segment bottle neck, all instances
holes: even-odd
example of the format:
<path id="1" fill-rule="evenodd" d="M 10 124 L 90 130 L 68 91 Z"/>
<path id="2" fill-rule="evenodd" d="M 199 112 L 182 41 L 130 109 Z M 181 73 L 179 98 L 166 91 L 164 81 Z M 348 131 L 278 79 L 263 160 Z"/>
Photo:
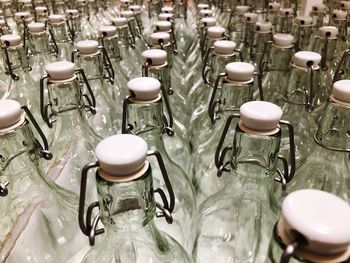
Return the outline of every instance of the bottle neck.
<path id="1" fill-rule="evenodd" d="M 288 48 L 284 48 L 278 47 L 273 45 L 270 52 L 269 56 L 269 60 L 266 61 L 268 69 L 266 70 L 271 71 L 289 71 L 290 69 L 290 61 L 293 54 L 293 46 L 292 46 Z"/>
<path id="2" fill-rule="evenodd" d="M 97 188 L 99 197 L 101 216 L 101 220 L 108 232 L 129 233 L 137 231 L 149 224 L 155 216 L 156 204 L 154 198 L 153 184 L 151 168 L 150 165 L 146 172 L 138 179 L 127 182 L 111 182 L 107 181 L 98 175 L 98 171 L 96 176 L 97 184 Z"/>
<path id="3" fill-rule="evenodd" d="M 221 92 L 220 99 L 222 104 L 221 105 L 221 111 L 226 112 L 238 111 L 242 104 L 244 104 L 244 103 L 252 100 L 253 93 L 255 89 L 254 87 L 254 83 L 253 79 L 250 83 L 241 83 L 243 84 L 237 83 L 231 83 L 224 80 L 224 83 L 220 91 Z"/>
<path id="4" fill-rule="evenodd" d="M 35 54 L 50 54 L 51 51 L 50 48 L 48 37 L 47 33 L 42 33 L 40 34 L 31 34 L 30 39 L 30 41 L 32 45 L 33 48 L 34 46 L 34 50 L 33 50 Z"/>
<path id="5" fill-rule="evenodd" d="M 82 56 L 78 55 L 77 62 L 78 67 L 84 70 L 84 72 L 88 80 L 102 79 L 104 75 L 103 74 L 103 56 L 99 50 L 97 55 L 89 56 Z"/>

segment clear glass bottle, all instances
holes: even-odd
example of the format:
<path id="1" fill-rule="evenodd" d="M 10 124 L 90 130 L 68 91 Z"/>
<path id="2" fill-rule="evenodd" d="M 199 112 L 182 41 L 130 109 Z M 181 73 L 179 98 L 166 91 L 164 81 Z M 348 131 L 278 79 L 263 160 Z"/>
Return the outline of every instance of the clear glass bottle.
<path id="1" fill-rule="evenodd" d="M 32 20 L 33 19 L 29 12 L 17 12 L 13 14 L 15 15 L 14 16 L 16 24 L 16 30 L 12 30 L 12 33 L 20 35 L 21 37 L 27 39 L 27 34 L 26 29 L 27 31 L 27 26 Z"/>
<path id="2" fill-rule="evenodd" d="M 78 36 L 81 34 L 81 23 L 79 13 L 80 12 L 76 9 L 66 9 L 65 12 L 66 25 L 67 27 L 70 39 L 73 44 L 82 39 Z"/>
<path id="3" fill-rule="evenodd" d="M 295 18 L 295 22 L 292 34 L 295 36 L 295 47 L 296 51 L 300 51 L 305 50 L 303 51 L 309 50 L 310 42 L 313 31 L 312 24 L 313 21 L 311 16 L 298 16 Z"/>
<path id="4" fill-rule="evenodd" d="M 78 261 L 81 257 L 80 252 L 84 253 L 88 246 L 83 236 L 78 230 L 77 212 L 78 204 L 78 196 L 59 187 L 43 171 L 38 164 L 39 160 L 44 159 L 48 160 L 52 158 L 46 139 L 32 115 L 26 106 L 21 106 L 17 101 L 2 99 L 0 103 L 0 149 L 1 153 L 0 184 L 0 194 L 1 218 L 0 237 L 1 243 L 0 260 L 5 262 L 50 262 L 54 261 L 67 262 L 75 257 Z M 35 127 L 36 132 L 40 135 L 40 139 L 35 138 L 31 126 Z M 32 241 L 35 236 L 35 242 Z"/>
<path id="5" fill-rule="evenodd" d="M 317 190 L 299 190 L 288 195 L 284 200 L 280 217 L 274 229 L 273 236 L 271 240 L 266 263 L 278 262 L 289 263 L 308 262 L 312 263 L 325 262 L 350 262 L 350 233 L 348 225 L 350 218 L 350 208 L 348 203 L 338 197 L 326 192 Z"/>
<path id="6" fill-rule="evenodd" d="M 281 124 L 291 127 L 289 122 L 281 121 L 282 111 L 278 106 L 268 102 L 256 101 L 243 104 L 240 109 L 240 115 L 234 115 L 227 121 L 228 125 L 222 136 L 226 133 L 233 118 L 239 117 L 239 122 L 236 126 L 229 162 L 221 164 L 221 172 L 229 171 L 227 182 L 224 188 L 207 199 L 199 208 L 192 222 L 192 231 L 193 245 L 192 254 L 194 262 L 209 262 L 213 260 L 220 262 L 263 262 L 266 256 L 269 242 L 269 237 L 273 227 L 273 223 L 277 218 L 277 212 L 279 208 L 279 199 L 282 191 L 278 191 L 279 185 L 273 181 L 275 177 L 290 179 L 293 174 L 292 170 L 282 172 L 281 177 L 277 176 L 277 166 L 281 137 Z M 223 151 L 220 155 L 226 155 Z"/>
<path id="7" fill-rule="evenodd" d="M 178 205 L 174 212 L 174 225 L 170 227 L 156 220 L 157 225 L 163 230 L 175 238 L 181 244 L 185 247 L 187 246 L 188 236 L 187 234 L 190 228 L 190 219 L 196 207 L 194 193 L 189 179 L 183 169 L 188 163 L 176 164 L 175 154 L 180 152 L 178 148 L 180 144 L 177 136 L 173 134 L 171 123 L 171 111 L 169 114 L 169 120 L 167 120 L 163 113 L 163 100 L 167 106 L 167 98 L 160 95 L 161 84 L 158 80 L 148 77 L 142 77 L 136 78 L 128 82 L 128 88 L 131 95 L 125 98 L 123 105 L 123 133 L 130 133 L 140 136 L 146 140 L 149 148 L 150 149 L 159 151 L 162 156 L 166 168 L 173 186 Z M 157 185 L 164 185 L 159 169 L 153 170 Z"/>
<path id="8" fill-rule="evenodd" d="M 284 103 L 283 99 L 283 95 L 286 91 L 286 87 L 288 86 L 288 82 L 290 73 L 290 62 L 292 58 L 294 51 L 294 37 L 289 34 L 278 33 L 273 35 L 273 43 L 267 43 L 263 54 L 261 62 L 259 65 L 259 71 L 262 77 L 262 87 L 264 94 L 264 100 L 271 102 L 277 105 L 282 107 Z"/>
<path id="9" fill-rule="evenodd" d="M 307 188 L 313 188 L 327 191 L 339 196 L 346 201 L 350 201 L 349 185 L 350 181 L 348 160 L 349 156 L 348 122 L 349 106 L 349 90 L 350 80 L 341 80 L 334 83 L 332 94 L 318 122 L 318 128 L 313 137 L 314 141 L 312 143 L 315 148 L 303 165 L 301 166 L 296 174 L 296 179 L 290 188 L 293 190 Z"/>
<path id="10" fill-rule="evenodd" d="M 89 124 L 92 128 L 102 139 L 118 133 L 121 131 L 121 116 L 122 109 L 121 104 L 117 104 L 116 101 L 122 102 L 122 98 L 120 98 L 117 90 L 114 86 L 114 70 L 107 53 L 103 47 L 99 47 L 98 42 L 94 40 L 84 40 L 77 43 L 77 49 L 72 54 L 72 62 L 77 64 L 79 68 L 83 69 L 96 100 L 96 114 L 94 115 L 88 113 L 87 120 Z"/>
<path id="11" fill-rule="evenodd" d="M 266 21 L 268 21 L 273 24 L 273 29 L 275 32 L 275 29 L 278 23 L 278 10 L 279 10 L 281 6 L 279 2 L 271 2 L 269 3 L 268 4 L 267 14 L 266 17 Z"/>
<path id="12" fill-rule="evenodd" d="M 63 15 L 59 14 L 51 14 L 50 16 L 49 14 L 48 26 L 51 31 L 52 29 L 52 34 L 58 46 L 59 52 L 59 58 L 62 60 L 70 60 L 71 51 L 72 47 L 71 40 L 69 37 L 69 33 L 67 28 L 66 25 L 65 17 Z"/>
<path id="13" fill-rule="evenodd" d="M 323 4 L 317 4 L 313 6 L 312 5 L 312 10 L 310 13 L 311 16 L 313 20 L 312 25 L 313 23 L 313 34 L 315 35 L 318 31 L 319 28 L 325 25 L 326 25 L 327 20 L 326 22 L 327 12 L 328 14 L 327 6 Z"/>
<path id="14" fill-rule="evenodd" d="M 161 156 L 158 152 L 148 151 L 146 142 L 139 137 L 131 135 L 115 135 L 104 140 L 95 149 L 97 162 L 85 165 L 82 174 L 82 182 L 80 200 L 79 219 L 81 231 L 89 237 L 92 245 L 96 235 L 106 232 L 103 240 L 89 251 L 82 262 L 113 262 L 117 259 L 121 262 L 190 262 L 188 255 L 185 251 L 176 241 L 166 234 L 158 230 L 155 224 L 156 217 L 164 217 L 170 224 L 172 220 L 172 213 L 175 203 L 173 192 L 168 202 L 162 189 L 153 187 L 153 164 L 148 163 L 151 158 L 146 156 L 155 155 L 162 170 L 163 176 L 167 183 L 166 187 L 171 191 L 171 185 L 165 169 L 164 169 Z M 98 196 L 99 216 L 94 218 L 93 225 L 86 225 L 85 222 L 92 222 L 91 213 L 87 213 L 86 219 L 84 213 L 86 182 L 89 170 L 97 167 L 96 176 Z M 155 196 L 158 192 L 163 198 L 163 204 L 156 202 Z M 97 223 L 101 219 L 105 229 L 97 229 Z M 88 208 L 97 206 L 93 204 Z M 156 213 L 156 209 L 161 210 Z M 164 221 L 164 218 L 159 218 Z"/>
<path id="15" fill-rule="evenodd" d="M 254 35 L 256 27 L 256 24 L 258 20 L 258 14 L 256 13 L 247 12 L 246 14 L 245 12 L 243 16 L 244 20 L 244 24 L 242 29 L 241 40 L 240 39 L 238 43 L 238 48 L 242 53 L 243 61 L 250 61 L 250 52 L 253 48 L 252 46 L 254 42 Z"/>
<path id="16" fill-rule="evenodd" d="M 50 175 L 59 185 L 76 193 L 79 193 L 80 185 L 80 177 L 81 167 L 86 163 L 91 161 L 94 157 L 93 150 L 100 139 L 93 131 L 89 125 L 85 117 L 86 111 L 90 111 L 94 115 L 96 103 L 94 95 L 87 81 L 83 70 L 76 70 L 74 63 L 64 61 L 49 63 L 45 68 L 47 74 L 42 77 L 40 81 L 40 104 L 41 114 L 43 119 L 51 130 L 48 139 L 50 147 L 54 156 L 53 162 L 45 165 L 46 169 Z M 84 86 L 80 83 L 79 78 L 84 81 Z M 95 194 L 88 192 L 92 197 Z"/>
<path id="17" fill-rule="evenodd" d="M 48 13 L 49 15 L 48 8 L 45 6 L 36 6 L 34 9 L 34 14 L 35 22 L 39 23 L 43 23 L 45 24 L 48 20 Z"/>
<path id="18" fill-rule="evenodd" d="M 250 61 L 253 63 L 255 67 L 259 67 L 258 66 L 261 62 L 265 47 L 267 43 L 272 41 L 273 37 L 272 32 L 272 25 L 270 22 L 258 21 L 255 25 L 255 31 L 252 42 L 250 47 L 249 56 Z"/>
<path id="19" fill-rule="evenodd" d="M 338 39 L 337 48 L 335 51 L 335 55 L 337 58 L 339 60 L 344 50 L 348 47 L 347 43 L 348 39 L 347 32 L 347 12 L 342 10 L 340 10 L 336 9 L 332 11 L 332 13 L 329 24 L 331 26 L 337 27 L 338 29 Z"/>
<path id="20" fill-rule="evenodd" d="M 236 12 L 232 12 L 230 19 L 228 23 L 228 27 L 227 28 L 229 32 L 230 39 L 238 44 L 240 44 L 243 40 L 243 30 L 245 18 L 244 20 L 244 14 L 248 12 L 250 8 L 249 6 L 245 5 L 237 5 L 235 11 Z"/>
<path id="21" fill-rule="evenodd" d="M 276 26 L 276 32 L 279 33 L 283 33 L 290 34 L 292 33 L 292 29 L 294 14 L 294 10 L 291 8 L 280 8 L 278 12 L 278 22 Z"/>
<path id="22" fill-rule="evenodd" d="M 225 32 L 226 32 L 225 28 L 224 28 L 220 26 L 211 26 L 213 27 L 208 27 L 206 36 L 204 39 L 203 46 L 201 46 L 201 52 L 202 58 L 204 58 L 208 50 L 209 49 L 210 49 L 215 41 L 225 39 L 226 37 Z"/>

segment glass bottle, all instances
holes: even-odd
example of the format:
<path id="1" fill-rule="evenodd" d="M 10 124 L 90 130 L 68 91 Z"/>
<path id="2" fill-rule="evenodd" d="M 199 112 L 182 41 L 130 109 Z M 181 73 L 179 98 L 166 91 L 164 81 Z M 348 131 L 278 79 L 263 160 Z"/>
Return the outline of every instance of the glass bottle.
<path id="1" fill-rule="evenodd" d="M 266 263 L 273 262 L 293 263 L 304 262 L 316 263 L 317 262 L 350 262 L 350 233 L 348 225 L 350 218 L 350 209 L 349 204 L 340 198 L 326 192 L 317 190 L 299 190 L 288 195 L 283 202 L 282 211 L 273 232 L 273 236 L 271 240 Z"/>
<path id="2" fill-rule="evenodd" d="M 116 101 L 122 102 L 122 98 L 118 96 L 117 91 L 114 87 L 114 70 L 107 53 L 103 47 L 99 47 L 98 42 L 94 40 L 84 40 L 77 43 L 77 49 L 72 54 L 72 62 L 77 64 L 79 68 L 83 69 L 96 100 L 96 115 L 88 114 L 87 119 L 88 122 L 96 134 L 103 138 L 116 134 L 121 130 L 121 116 L 122 109 L 121 105 L 116 103 Z"/>
<path id="3" fill-rule="evenodd" d="M 29 42 L 28 46 L 29 50 L 29 59 L 31 63 L 32 67 L 31 75 L 34 81 L 38 82 L 44 72 L 44 67 L 49 63 L 55 60 L 59 53 L 58 47 L 56 43 L 54 38 L 52 38 L 50 31 L 46 31 L 44 23 L 29 23 L 27 27 L 29 32 Z M 51 37 L 51 42 L 49 41 Z"/>
<path id="4" fill-rule="evenodd" d="M 228 27 L 227 28 L 229 32 L 230 39 L 238 44 L 240 44 L 243 40 L 243 30 L 245 18 L 244 20 L 244 14 L 248 12 L 250 8 L 249 6 L 245 5 L 239 5 L 237 6 L 236 7 L 235 12 L 232 13 L 230 19 L 228 23 Z"/>
<path id="5" fill-rule="evenodd" d="M 78 39 L 82 40 L 91 39 L 97 39 L 98 35 L 97 30 L 93 25 L 90 19 L 91 16 L 88 7 L 88 2 L 85 0 L 78 0 L 77 3 L 77 8 L 79 12 L 80 22 L 80 31 L 78 35 Z"/>
<path id="6" fill-rule="evenodd" d="M 170 182 L 163 164 L 161 155 L 155 151 L 147 151 L 147 143 L 138 136 L 124 134 L 109 137 L 98 144 L 95 151 L 98 162 L 85 165 L 82 171 L 82 179 L 79 214 L 80 228 L 85 235 L 89 236 L 90 244 L 94 243 L 95 236 L 106 232 L 103 240 L 89 251 L 82 262 L 115 262 L 116 258 L 120 262 L 138 262 L 142 261 L 151 262 L 191 262 L 185 251 L 176 241 L 166 234 L 158 230 L 155 224 L 156 217 L 165 217 L 168 223 L 172 223 L 172 212 L 174 208 L 175 202 Z M 97 167 L 96 176 L 98 196 L 99 201 L 90 205 L 86 218 L 84 214 L 86 183 L 89 170 Z M 153 164 L 149 164 L 152 154 L 156 157 L 166 183 L 166 186 L 171 193 L 169 201 L 161 188 L 153 188 Z M 84 223 L 92 221 L 90 207 L 99 207 L 99 215 L 93 219 L 93 225 Z M 157 192 L 163 199 L 163 204 L 156 202 L 154 197 Z M 105 229 L 97 228 L 97 223 L 101 219 Z M 156 209 L 161 210 L 156 213 Z M 159 218 L 164 221 L 164 218 Z"/>
<path id="7" fill-rule="evenodd" d="M 321 57 L 318 53 L 306 51 L 300 51 L 295 53 L 292 60 L 293 62 L 286 92 L 284 93 L 283 98 L 285 102 L 282 108 L 284 113 L 284 116 L 294 124 L 295 132 L 296 156 L 297 166 L 300 166 L 310 154 L 314 148 L 312 141 L 313 135 L 316 129 L 316 121 L 325 104 L 327 97 L 327 90 L 320 76 L 320 69 L 319 64 L 321 60 Z M 288 143 L 283 143 L 282 152 L 289 149 Z"/>
<path id="8" fill-rule="evenodd" d="M 309 50 L 310 41 L 312 34 L 312 21 L 313 23 L 312 17 L 308 16 L 297 16 L 295 19 L 295 24 L 293 32 L 293 36 L 295 36 L 295 45 L 296 51 L 298 51 L 305 50 L 303 51 Z"/>
<path id="9" fill-rule="evenodd" d="M 280 8 L 278 12 L 278 22 L 276 26 L 276 32 L 279 33 L 285 33 L 290 34 L 292 33 L 292 29 L 294 14 L 294 12 L 292 8 Z"/>
<path id="10" fill-rule="evenodd" d="M 288 82 L 290 73 L 290 62 L 292 58 L 294 51 L 294 37 L 289 34 L 277 33 L 273 35 L 273 43 L 267 43 L 263 54 L 261 62 L 259 65 L 259 71 L 262 76 L 262 89 L 264 93 L 264 100 L 271 102 L 280 106 L 284 105 L 283 95 L 286 91 L 286 87 L 288 86 Z"/>
<path id="11" fill-rule="evenodd" d="M 174 223 L 176 224 L 169 228 L 169 226 L 156 221 L 159 227 L 176 239 L 181 244 L 186 247 L 188 239 L 188 232 L 190 228 L 190 219 L 196 207 L 194 193 L 190 181 L 182 168 L 188 163 L 181 163 L 178 165 L 173 158 L 182 150 L 178 148 L 181 142 L 178 144 L 179 138 L 172 131 L 171 111 L 169 114 L 169 120 L 167 120 L 163 113 L 163 99 L 168 108 L 166 97 L 160 95 L 161 84 L 158 80 L 148 77 L 136 78 L 128 82 L 128 88 L 131 95 L 125 98 L 123 105 L 123 133 L 130 133 L 140 136 L 146 140 L 150 149 L 159 151 L 163 159 L 169 175 L 170 180 L 172 181 L 174 190 L 178 205 L 174 212 Z M 159 169 L 155 169 L 154 175 L 158 185 L 164 185 Z"/>
<path id="12" fill-rule="evenodd" d="M 278 10 L 279 10 L 281 6 L 280 3 L 276 2 L 270 2 L 269 4 L 268 2 L 267 16 L 266 21 L 268 21 L 273 24 L 273 28 L 274 30 L 275 29 L 278 23 Z"/>
<path id="13" fill-rule="evenodd" d="M 0 196 L 1 218 L 0 237 L 1 243 L 0 260 L 4 262 L 50 262 L 54 261 L 67 262 L 74 257 L 78 260 L 82 258 L 80 254 L 85 252 L 88 245 L 79 231 L 77 218 L 78 196 L 59 187 L 43 171 L 38 164 L 39 160 L 53 158 L 48 148 L 48 144 L 44 135 L 27 107 L 20 105 L 17 101 L 2 99 L 0 103 L 0 149 L 1 153 L 0 184 Z M 35 127 L 36 132 L 40 135 L 40 139 L 35 138 L 31 126 Z M 35 236 L 35 242 L 32 241 Z"/>
<path id="14" fill-rule="evenodd" d="M 312 25 L 313 23 L 313 34 L 315 35 L 318 31 L 318 29 L 326 24 L 326 19 L 328 10 L 327 9 L 326 5 L 322 4 L 317 4 L 313 6 L 312 5 L 312 10 L 310 14 L 313 20 Z"/>
<path id="15" fill-rule="evenodd" d="M 316 147 L 305 162 L 299 169 L 296 175 L 296 179 L 292 185 L 291 190 L 310 188 L 318 189 L 327 191 L 339 196 L 346 201 L 350 201 L 349 185 L 350 181 L 348 161 L 349 155 L 348 123 L 349 105 L 349 90 L 350 80 L 341 80 L 334 83 L 332 94 L 318 122 L 318 128 L 313 137 L 314 141 L 311 143 Z"/>
<path id="16" fill-rule="evenodd" d="M 5 69 L 5 73 L 7 77 L 5 84 L 6 84 L 6 91 L 3 95 L 3 98 L 13 99 L 26 106 L 33 110 L 34 114 L 38 112 L 39 106 L 39 95 L 38 91 L 35 87 L 34 82 L 30 74 L 31 67 L 29 65 L 24 45 L 25 41 L 23 41 L 19 35 L 13 35 L 4 35 L 0 37 L 2 48 L 2 55 L 4 63 Z"/>
<path id="17" fill-rule="evenodd" d="M 338 39 L 337 48 L 335 51 L 337 59 L 339 60 L 341 56 L 343 51 L 348 47 L 347 42 L 347 12 L 342 10 L 335 9 L 332 13 L 329 25 L 333 26 L 338 28 Z"/>
<path id="18" fill-rule="evenodd" d="M 16 30 L 13 30 L 12 33 L 20 35 L 21 37 L 27 39 L 27 34 L 26 29 L 27 31 L 27 26 L 32 20 L 32 18 L 29 12 L 16 12 L 14 15 L 15 20 L 16 24 Z"/>
<path id="19" fill-rule="evenodd" d="M 254 65 L 243 62 L 233 62 L 226 65 L 225 69 L 225 73 L 217 76 L 215 85 L 212 91 L 208 105 L 208 109 L 205 118 L 197 119 L 196 126 L 191 127 L 198 132 L 192 137 L 197 140 L 190 141 L 193 146 L 193 153 L 191 157 L 189 168 L 189 173 L 196 191 L 198 204 L 202 202 L 208 197 L 221 189 L 225 183 L 225 180 L 220 180 L 216 177 L 217 169 L 215 161 L 213 157 L 219 142 L 220 136 L 224 127 L 226 118 L 231 114 L 238 111 L 242 104 L 252 100 L 254 90 L 258 89 L 258 84 L 254 77 Z M 231 141 L 232 135 L 230 132 L 226 141 Z"/>
<path id="20" fill-rule="evenodd" d="M 254 39 L 254 35 L 256 27 L 256 24 L 258 20 L 258 15 L 259 14 L 255 13 L 248 12 L 243 15 L 244 23 L 242 30 L 241 38 L 237 44 L 238 44 L 238 48 L 242 53 L 243 61 L 250 61 L 250 50 L 252 50 L 252 47 Z"/>
<path id="21" fill-rule="evenodd" d="M 65 18 L 63 15 L 59 14 L 51 14 L 53 15 L 49 15 L 48 26 L 52 31 L 53 38 L 54 38 L 58 46 L 59 54 L 59 58 L 62 60 L 68 60 L 70 59 L 71 49 L 72 48 L 68 30 L 66 27 L 66 23 Z"/>
<path id="22" fill-rule="evenodd" d="M 35 22 L 42 23 L 46 23 L 48 20 L 48 8 L 45 6 L 36 6 L 34 10 L 34 14 Z"/>
<path id="23" fill-rule="evenodd" d="M 213 26 L 207 28 L 207 33 L 205 39 L 204 37 L 203 47 L 202 45 L 201 50 L 202 58 L 204 58 L 209 48 L 212 47 L 213 43 L 218 40 L 221 40 L 226 38 L 225 32 L 226 32 L 225 28 L 224 28 L 220 26 Z"/>
<path id="24" fill-rule="evenodd" d="M 270 22 L 258 21 L 255 25 L 255 30 L 250 48 L 249 55 L 250 60 L 254 65 L 256 68 L 261 62 L 262 56 L 264 52 L 265 46 L 268 42 L 271 42 L 273 38 L 272 31 L 272 25 Z"/>
<path id="25" fill-rule="evenodd" d="M 44 166 L 52 178 L 56 180 L 57 184 L 76 193 L 79 193 L 80 183 L 80 175 L 82 164 L 91 161 L 94 157 L 93 150 L 100 139 L 93 131 L 89 125 L 85 117 L 86 111 L 90 111 L 94 115 L 96 103 L 94 95 L 87 81 L 83 70 L 75 68 L 75 64 L 67 61 L 49 63 L 45 68 L 47 74 L 42 77 L 40 81 L 40 106 L 42 118 L 47 125 L 51 129 L 48 140 L 54 156 L 53 161 Z M 79 78 L 84 82 L 84 86 L 80 83 Z M 92 196 L 95 193 L 88 193 Z"/>
<path id="26" fill-rule="evenodd" d="M 193 219 L 191 236 L 194 242 L 192 254 L 194 262 L 209 262 L 214 259 L 219 262 L 263 262 L 267 253 L 270 234 L 273 228 L 273 223 L 277 218 L 277 212 L 279 208 L 279 200 L 281 193 L 274 178 L 283 178 L 287 180 L 291 179 L 293 174 L 292 167 L 289 172 L 287 169 L 278 175 L 277 166 L 281 137 L 281 125 L 293 128 L 289 122 L 281 120 L 282 110 L 272 103 L 260 101 L 254 101 L 243 104 L 240 109 L 240 114 L 233 115 L 228 119 L 226 128 L 222 135 L 224 139 L 233 118 L 240 118 L 236 126 L 229 161 L 221 163 L 227 151 L 221 151 L 221 145 L 217 145 L 221 155 L 218 159 L 221 168 L 218 172 L 229 171 L 227 182 L 223 189 L 208 198 L 199 208 Z M 292 146 L 292 133 L 290 133 Z"/>
<path id="27" fill-rule="evenodd" d="M 76 9 L 66 9 L 65 11 L 65 15 L 66 23 L 70 39 L 72 43 L 76 43 L 75 42 L 83 39 L 80 37 L 79 36 L 81 32 L 81 24 L 80 20 L 79 11 Z"/>

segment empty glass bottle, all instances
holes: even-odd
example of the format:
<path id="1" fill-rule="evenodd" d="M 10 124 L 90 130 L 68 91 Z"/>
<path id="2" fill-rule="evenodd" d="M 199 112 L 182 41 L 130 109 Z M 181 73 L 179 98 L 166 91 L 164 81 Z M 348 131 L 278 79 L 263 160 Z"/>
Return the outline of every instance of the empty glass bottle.
<path id="1" fill-rule="evenodd" d="M 50 160 L 53 156 L 48 149 L 48 144 L 44 135 L 30 112 L 26 106 L 21 106 L 17 101 L 2 99 L 0 103 L 0 149 L 1 153 L 0 184 L 0 211 L 1 216 L 0 237 L 1 243 L 0 260 L 5 262 L 51 262 L 55 261 L 67 262 L 74 257 L 79 261 L 81 257 L 80 252 L 85 252 L 88 246 L 78 229 L 77 213 L 78 203 L 78 196 L 59 187 L 45 174 L 38 164 L 40 159 Z M 38 141 L 34 136 L 31 126 L 35 127 L 36 131 L 41 137 Z"/>
<path id="2" fill-rule="evenodd" d="M 350 233 L 348 223 L 350 219 L 350 207 L 348 203 L 341 199 L 329 193 L 317 190 L 299 190 L 288 195 L 283 202 L 282 211 L 281 215 L 275 227 L 271 241 L 267 258 L 266 263 L 279 262 L 287 263 L 308 262 L 312 263 L 321 262 L 350 262 Z"/>
<path id="3" fill-rule="evenodd" d="M 309 50 L 310 41 L 312 34 L 312 21 L 313 23 L 312 17 L 308 16 L 297 16 L 295 19 L 295 24 L 294 29 L 292 33 L 295 38 L 295 47 L 296 51 L 298 51 L 305 50 L 303 51 Z"/>
<path id="4" fill-rule="evenodd" d="M 174 195 L 160 154 L 155 151 L 148 151 L 146 142 L 137 136 L 129 135 L 116 135 L 106 139 L 99 143 L 95 151 L 98 162 L 85 165 L 82 171 L 82 179 L 79 215 L 80 228 L 85 235 L 89 236 L 90 243 L 93 244 L 96 235 L 106 232 L 103 240 L 95 247 L 90 250 L 82 262 L 115 262 L 116 258 L 120 262 L 138 262 L 142 261 L 151 262 L 191 262 L 184 249 L 172 238 L 158 230 L 154 221 L 155 217 L 165 217 L 168 223 L 172 223 L 172 212 L 175 204 Z M 92 221 L 91 215 L 88 211 L 86 219 L 84 214 L 86 183 L 88 171 L 98 167 L 96 177 L 99 202 L 90 205 L 89 209 L 98 206 L 100 211 L 98 216 L 94 218 L 92 225 L 84 223 Z M 170 195 L 168 200 L 161 188 L 153 189 L 153 179 L 152 174 L 154 166 L 149 163 L 151 154 L 155 156 L 160 167 Z M 155 193 L 161 194 L 164 204 L 155 201 Z M 97 229 L 97 223 L 100 218 L 104 225 L 104 229 Z M 156 209 L 160 210 L 156 214 Z"/>
<path id="5" fill-rule="evenodd" d="M 221 163 L 224 157 L 215 155 L 220 164 L 219 172 L 230 171 L 227 183 L 223 189 L 208 198 L 199 208 L 192 222 L 192 236 L 194 243 L 192 254 L 195 262 L 209 262 L 213 260 L 220 262 L 263 262 L 266 256 L 269 240 L 269 235 L 272 231 L 274 221 L 277 217 L 276 213 L 279 207 L 280 191 L 276 191 L 279 185 L 274 181 L 274 177 L 283 178 L 288 182 L 292 177 L 294 172 L 291 167 L 290 171 L 285 170 L 277 177 L 277 167 L 278 157 L 281 140 L 281 125 L 287 125 L 292 131 L 292 126 L 286 121 L 280 120 L 283 111 L 272 103 L 260 101 L 244 103 L 240 109 L 240 115 L 234 115 L 228 119 L 226 128 L 222 135 L 224 139 L 232 119 L 239 116 L 239 122 L 236 126 L 230 159 L 227 163 Z M 290 132 L 291 146 L 293 143 L 293 134 Z M 221 145 L 219 144 L 218 149 L 221 153 Z M 225 150 L 219 155 L 225 155 Z M 290 154 L 293 156 L 293 149 Z"/>
<path id="6" fill-rule="evenodd" d="M 59 58 L 62 60 L 69 60 L 70 58 L 72 45 L 71 47 L 71 40 L 69 37 L 69 33 L 67 28 L 66 25 L 65 17 L 63 15 L 59 14 L 52 14 L 49 16 L 48 25 L 50 30 L 51 28 L 53 37 L 54 38 L 58 46 L 59 54 Z"/>
<path id="7" fill-rule="evenodd" d="M 294 11 L 292 8 L 280 8 L 278 12 L 278 22 L 276 26 L 276 32 L 279 33 L 286 33 L 288 34 L 292 33 L 292 27 L 293 23 Z"/>
<path id="8" fill-rule="evenodd" d="M 43 23 L 47 22 L 48 18 L 48 13 L 49 15 L 48 8 L 45 6 L 36 6 L 34 10 L 34 14 L 35 22 L 39 23 Z"/>

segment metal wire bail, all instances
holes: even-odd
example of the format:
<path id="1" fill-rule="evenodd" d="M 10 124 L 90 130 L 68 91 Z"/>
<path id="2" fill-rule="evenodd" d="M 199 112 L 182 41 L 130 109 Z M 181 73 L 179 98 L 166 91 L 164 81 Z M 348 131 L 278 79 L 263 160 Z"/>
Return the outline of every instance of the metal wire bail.
<path id="1" fill-rule="evenodd" d="M 218 111 L 216 111 L 217 105 L 218 107 L 221 103 L 221 99 L 219 99 L 215 100 L 216 96 L 217 88 L 218 90 L 219 83 L 223 83 L 222 82 L 227 75 L 227 73 L 221 73 L 216 79 L 212 92 L 209 103 L 208 108 L 208 114 L 212 124 L 215 124 L 216 120 L 220 119 L 221 118 L 217 115 Z"/>
<path id="2" fill-rule="evenodd" d="M 7 180 L 3 182 L 0 182 L 0 196 L 2 197 L 6 197 L 8 194 L 8 190 L 7 186 L 10 184 L 8 180 Z"/>

